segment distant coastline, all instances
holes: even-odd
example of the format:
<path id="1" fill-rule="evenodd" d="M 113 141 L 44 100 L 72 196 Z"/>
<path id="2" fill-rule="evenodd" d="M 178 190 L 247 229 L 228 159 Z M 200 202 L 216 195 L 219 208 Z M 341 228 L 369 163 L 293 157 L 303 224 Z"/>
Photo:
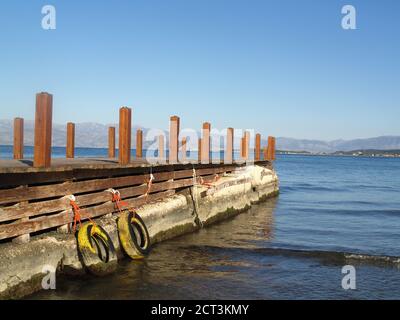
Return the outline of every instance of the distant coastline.
<path id="1" fill-rule="evenodd" d="M 275 152 L 279 155 L 294 155 L 313 156 L 317 156 L 362 157 L 396 158 L 400 158 L 400 149 L 392 150 L 386 150 L 369 149 L 365 150 L 339 151 L 330 153 L 326 152 L 295 151 L 291 150 L 278 150 Z M 101 147 L 76 147 L 76 157 L 107 157 L 108 149 Z M 12 159 L 13 145 L 0 145 L 0 159 Z M 61 146 L 53 146 L 52 149 L 53 157 L 60 158 L 65 156 L 65 147 Z M 33 146 L 25 146 L 25 159 L 33 158 Z M 194 149 L 187 152 L 187 157 L 197 157 L 197 150 Z M 234 151 L 235 157 L 239 158 L 240 151 L 235 149 Z M 149 151 L 152 154 L 158 151 L 144 148 L 145 153 Z M 223 151 L 214 151 L 215 155 L 219 153 L 223 157 Z M 132 146 L 132 154 L 135 155 L 136 150 Z"/>
<path id="2" fill-rule="evenodd" d="M 385 136 L 366 138 L 347 140 L 340 139 L 329 141 L 310 139 L 279 137 L 276 138 L 276 146 L 277 150 L 283 150 L 287 153 L 294 153 L 331 154 L 337 152 L 349 152 L 355 152 L 373 150 L 382 150 L 397 151 L 393 154 L 399 154 L 400 146 L 400 135 L 396 136 Z M 111 126 L 117 127 L 117 124 L 83 123 L 76 123 L 76 147 L 103 148 L 108 148 L 108 127 Z M 13 120 L 0 119 L 0 145 L 13 145 Z M 66 141 L 66 126 L 62 124 L 53 123 L 53 146 L 65 147 Z M 149 133 L 151 129 L 140 125 L 134 124 L 132 130 L 132 142 L 135 143 L 135 133 L 137 129 L 142 128 L 144 140 L 144 148 L 152 148 L 154 143 L 154 135 Z M 34 143 L 34 122 L 31 120 L 26 120 L 24 126 L 24 142 L 26 146 L 32 146 Z M 240 144 L 240 133 L 235 131 L 235 147 L 237 148 Z M 168 130 L 160 128 L 159 132 L 165 133 L 165 142 L 168 143 Z M 261 145 L 264 146 L 267 144 L 267 136 L 262 134 Z M 197 145 L 197 138 L 194 144 L 195 149 Z M 202 134 L 197 131 L 198 138 Z M 379 152 L 382 156 L 386 153 Z M 118 132 L 116 132 L 117 137 L 118 139 Z M 192 142 L 191 146 L 193 150 Z"/>
<path id="3" fill-rule="evenodd" d="M 329 153 L 327 152 L 319 152 L 299 151 L 281 150 L 277 150 L 277 154 L 284 155 L 298 155 L 321 156 L 338 156 L 361 157 L 375 157 L 396 158 L 400 158 L 400 149 L 392 150 L 365 149 L 367 150 L 361 150 L 341 151 L 337 151 Z"/>

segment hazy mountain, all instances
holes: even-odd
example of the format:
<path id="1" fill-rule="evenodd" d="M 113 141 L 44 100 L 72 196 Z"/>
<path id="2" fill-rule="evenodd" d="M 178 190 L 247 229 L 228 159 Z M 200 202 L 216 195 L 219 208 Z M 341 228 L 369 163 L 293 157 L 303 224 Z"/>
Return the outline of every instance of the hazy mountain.
<path id="1" fill-rule="evenodd" d="M 277 149 L 282 150 L 298 151 L 321 152 L 349 151 L 363 149 L 376 149 L 383 150 L 400 149 L 400 136 L 383 136 L 379 137 L 365 139 L 343 140 L 326 141 L 318 140 L 310 140 L 279 137 L 276 144 Z M 107 147 L 108 143 L 108 127 L 113 126 L 118 127 L 114 124 L 105 125 L 96 123 L 81 123 L 76 125 L 76 147 Z M 0 120 L 0 145 L 13 145 L 12 120 Z M 53 124 L 53 146 L 65 146 L 66 142 L 66 125 Z M 33 121 L 25 121 L 25 144 L 33 146 L 34 126 Z M 149 129 L 138 126 L 134 126 L 132 133 L 132 144 L 135 145 L 135 136 L 136 129 L 140 127 L 143 130 L 145 138 Z M 235 145 L 239 146 L 241 137 L 235 136 Z M 151 144 L 148 142 L 143 144 L 145 148 Z M 263 140 L 261 144 L 265 145 L 267 141 Z M 167 143 L 168 137 L 165 138 Z M 195 146 L 198 146 L 196 141 Z"/>
<path id="2" fill-rule="evenodd" d="M 331 141 L 313 140 L 307 140 L 288 138 L 281 137 L 277 139 L 276 145 L 279 150 L 301 151 L 318 152 L 324 152 L 347 151 L 363 149 L 372 149 L 383 150 L 400 149 L 400 136 L 383 136 L 371 138 L 348 140 L 335 140 Z"/>
<path id="3" fill-rule="evenodd" d="M 117 128 L 117 125 L 111 124 L 106 125 L 95 123 L 76 123 L 75 142 L 76 147 L 90 147 L 99 148 L 108 146 L 108 127 L 113 126 Z M 0 145 L 13 145 L 13 122 L 10 120 L 0 120 Z M 52 142 L 53 146 L 59 146 L 64 147 L 66 144 L 66 125 L 53 124 L 53 129 Z M 33 146 L 34 142 L 34 122 L 25 120 L 24 125 L 24 143 L 28 146 Z M 132 132 L 132 143 L 135 144 L 135 139 L 134 134 L 140 126 L 134 126 Z M 145 136 L 146 133 L 146 128 L 142 128 Z M 118 137 L 118 130 L 116 130 L 117 139 Z"/>

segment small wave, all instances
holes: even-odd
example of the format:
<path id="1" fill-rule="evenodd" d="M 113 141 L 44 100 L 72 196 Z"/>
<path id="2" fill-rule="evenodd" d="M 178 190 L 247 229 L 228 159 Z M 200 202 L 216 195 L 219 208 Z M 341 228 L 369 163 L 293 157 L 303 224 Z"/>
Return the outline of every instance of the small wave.
<path id="1" fill-rule="evenodd" d="M 348 186 L 354 189 L 365 189 L 377 191 L 393 191 L 398 192 L 399 190 L 398 188 L 390 186 L 371 185 L 359 184 L 354 185 Z"/>
<path id="2" fill-rule="evenodd" d="M 293 186 L 281 186 L 280 191 L 283 192 L 295 191 L 296 192 L 307 192 L 311 191 L 324 192 L 330 192 L 341 193 L 349 191 L 349 189 L 343 188 L 334 188 L 330 187 L 314 186 L 303 187 Z"/>
<path id="3" fill-rule="evenodd" d="M 317 208 L 295 208 L 297 209 L 292 209 L 292 210 L 300 212 L 311 213 L 322 213 L 338 215 L 343 215 L 366 216 L 374 216 L 372 215 L 379 216 L 385 215 L 388 216 L 395 216 L 400 215 L 400 209 L 378 209 L 374 210 L 368 209 L 369 210 L 359 209 L 337 209 Z"/>
<path id="4" fill-rule="evenodd" d="M 399 188 L 396 186 L 386 186 L 374 184 L 369 185 L 365 184 L 358 184 L 346 183 L 342 181 L 343 183 L 326 186 L 328 185 L 321 185 L 321 183 L 296 183 L 291 182 L 285 183 L 282 180 L 281 187 L 282 190 L 295 191 L 309 191 L 332 192 L 344 192 L 358 190 L 370 190 L 376 192 L 398 192 Z"/>
<path id="5" fill-rule="evenodd" d="M 353 260 L 368 261 L 375 262 L 387 264 L 400 265 L 400 257 L 386 256 L 365 255 L 359 254 L 348 254 L 350 253 L 346 254 L 345 253 L 346 259 Z"/>
<path id="6" fill-rule="evenodd" d="M 400 257 L 393 256 L 361 254 L 356 253 L 332 251 L 312 250 L 303 250 L 272 247 L 266 248 L 250 248 L 228 247 L 206 246 L 190 246 L 190 250 L 210 251 L 227 252 L 240 252 L 241 255 L 246 254 L 255 254 L 290 257 L 297 258 L 307 258 L 320 260 L 322 263 L 344 265 L 348 263 L 363 264 L 381 266 L 400 267 Z"/>

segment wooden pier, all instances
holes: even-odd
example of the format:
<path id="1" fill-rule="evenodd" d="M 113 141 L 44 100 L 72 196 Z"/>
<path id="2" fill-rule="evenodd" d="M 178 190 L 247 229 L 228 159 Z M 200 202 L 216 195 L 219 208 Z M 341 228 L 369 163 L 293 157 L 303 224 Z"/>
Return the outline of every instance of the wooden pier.
<path id="1" fill-rule="evenodd" d="M 0 160 L 0 241 L 27 242 L 30 236 L 56 230 L 65 230 L 67 225 L 73 222 L 74 214 L 71 207 L 70 196 L 74 196 L 79 207 L 82 220 L 99 217 L 116 211 L 115 204 L 110 189 L 118 190 L 127 206 L 136 208 L 152 201 L 158 201 L 193 185 L 199 176 L 204 182 L 211 182 L 217 177 L 246 166 L 250 151 L 249 144 L 250 134 L 246 131 L 242 139 L 241 152 L 243 158 L 235 160 L 233 154 L 234 128 L 228 128 L 224 159 L 215 163 L 212 159 L 210 136 L 211 124 L 207 122 L 202 125 L 202 136 L 199 140 L 199 157 L 195 160 L 186 160 L 187 137 L 180 137 L 180 118 L 175 115 L 170 118 L 169 146 L 168 159 L 165 159 L 165 142 L 163 134 L 158 138 L 159 146 L 158 159 L 145 159 L 143 153 L 143 131 L 135 132 L 137 144 L 136 158 L 132 159 L 131 147 L 132 110 L 123 106 L 120 110 L 119 135 L 119 155 L 116 159 L 116 128 L 110 127 L 108 132 L 109 136 L 108 158 L 75 158 L 75 123 L 67 123 L 66 155 L 64 159 L 51 159 L 52 118 L 53 100 L 49 93 L 39 93 L 36 98 L 35 135 L 34 156 L 32 160 L 24 159 L 23 130 L 23 118 L 16 118 L 14 124 L 14 160 Z M 269 137 L 267 146 L 261 149 L 261 134 L 255 136 L 254 163 L 272 169 L 272 162 L 275 158 L 275 138 Z"/>

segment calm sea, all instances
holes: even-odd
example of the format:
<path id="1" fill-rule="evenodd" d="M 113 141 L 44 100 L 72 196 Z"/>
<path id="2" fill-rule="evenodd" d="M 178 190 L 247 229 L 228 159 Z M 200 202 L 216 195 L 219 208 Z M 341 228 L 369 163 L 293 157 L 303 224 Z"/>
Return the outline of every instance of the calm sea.
<path id="1" fill-rule="evenodd" d="M 99 158 L 108 156 L 108 148 L 88 148 L 76 147 L 75 150 L 75 157 L 79 158 L 80 157 Z M 0 145 L 0 159 L 13 159 L 13 146 Z M 52 147 L 52 158 L 65 158 L 66 152 L 66 147 Z M 24 159 L 33 159 L 34 153 L 34 148 L 30 146 L 24 146 Z M 152 158 L 158 157 L 158 150 L 150 150 L 144 149 L 143 152 L 144 156 Z M 187 150 L 187 159 L 197 159 L 198 155 L 197 151 L 193 151 Z M 223 159 L 224 155 L 223 151 L 219 152 L 212 152 L 213 159 L 217 159 L 218 156 L 220 160 Z M 131 149 L 132 156 L 136 156 L 136 149 Z M 165 155 L 167 158 L 169 153 L 166 149 Z M 239 156 L 239 152 L 235 152 L 235 156 Z M 118 158 L 118 148 L 116 151 L 116 155 Z"/>
<path id="2" fill-rule="evenodd" d="M 280 178 L 281 192 L 277 198 L 251 208 L 248 212 L 195 233 L 181 237 L 156 245 L 149 256 L 143 262 L 122 261 L 116 274 L 103 278 L 58 278 L 56 291 L 42 292 L 30 297 L 40 299 L 233 299 L 400 299 L 400 159 L 379 158 L 327 157 L 290 155 L 277 157 L 276 166 Z M 342 268 L 345 264 L 355 266 L 357 289 L 345 291 L 342 287 Z"/>

